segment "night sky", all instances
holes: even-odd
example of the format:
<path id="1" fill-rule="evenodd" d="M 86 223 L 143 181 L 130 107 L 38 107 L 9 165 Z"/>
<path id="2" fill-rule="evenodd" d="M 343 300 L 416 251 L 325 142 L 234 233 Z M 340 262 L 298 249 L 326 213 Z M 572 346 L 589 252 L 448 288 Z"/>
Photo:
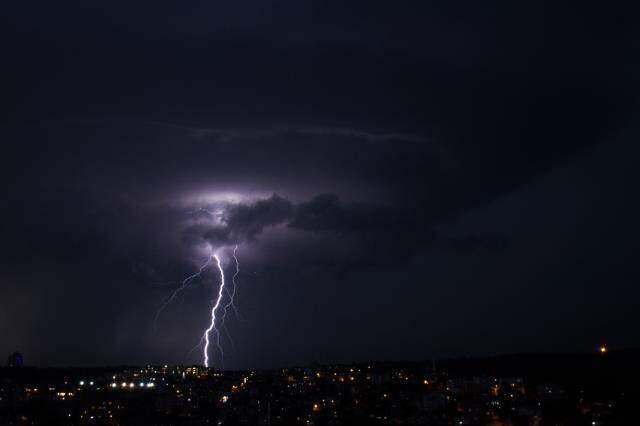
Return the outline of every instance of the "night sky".
<path id="1" fill-rule="evenodd" d="M 154 326 L 156 311 L 184 278 L 196 271 L 218 249 L 228 275 L 234 271 L 230 254 L 236 244 L 241 267 L 236 299 L 240 317 L 228 316 L 224 368 L 270 367 L 370 359 L 409 360 L 528 351 L 594 351 L 602 342 L 614 349 L 639 345 L 639 200 L 638 196 L 640 36 L 636 12 L 630 6 L 549 1 L 238 1 L 228 2 L 4 1 L 0 7 L 3 67 L 0 172 L 0 355 L 21 350 L 28 365 L 75 366 L 162 363 L 202 363 L 201 350 L 192 351 L 207 325 L 219 275 L 211 267 L 162 312 Z"/>

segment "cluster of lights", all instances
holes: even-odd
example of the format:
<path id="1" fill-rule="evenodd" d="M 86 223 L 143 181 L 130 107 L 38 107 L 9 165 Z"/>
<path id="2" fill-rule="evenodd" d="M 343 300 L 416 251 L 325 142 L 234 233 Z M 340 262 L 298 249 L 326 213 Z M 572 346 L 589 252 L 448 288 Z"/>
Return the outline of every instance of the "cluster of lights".
<path id="1" fill-rule="evenodd" d="M 73 392 L 57 392 L 56 394 L 59 398 L 64 400 L 66 397 L 71 398 L 75 395 L 74 394 Z"/>
<path id="2" fill-rule="evenodd" d="M 135 388 L 136 386 L 137 385 L 133 382 L 123 382 L 120 384 L 121 388 Z M 155 383 L 151 382 L 145 383 L 140 381 L 139 386 L 141 388 L 151 388 L 155 387 Z M 117 388 L 118 384 L 114 382 L 112 382 L 110 386 L 112 388 Z"/>

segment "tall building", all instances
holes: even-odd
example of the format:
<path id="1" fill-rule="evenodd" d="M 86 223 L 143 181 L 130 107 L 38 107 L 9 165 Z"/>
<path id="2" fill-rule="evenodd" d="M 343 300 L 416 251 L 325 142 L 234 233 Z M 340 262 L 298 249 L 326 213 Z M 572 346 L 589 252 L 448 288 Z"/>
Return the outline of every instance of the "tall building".
<path id="1" fill-rule="evenodd" d="M 14 352 L 8 357 L 8 361 L 7 365 L 10 367 L 22 367 L 23 365 L 23 357 L 21 353 L 19 352 Z"/>

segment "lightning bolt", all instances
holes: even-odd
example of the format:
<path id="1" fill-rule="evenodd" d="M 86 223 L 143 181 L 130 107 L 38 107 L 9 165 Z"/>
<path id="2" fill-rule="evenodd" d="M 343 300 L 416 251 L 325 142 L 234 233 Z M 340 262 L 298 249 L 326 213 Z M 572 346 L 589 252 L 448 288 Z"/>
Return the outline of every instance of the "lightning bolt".
<path id="1" fill-rule="evenodd" d="M 218 252 L 211 255 L 205 263 L 201 266 L 197 272 L 185 278 L 180 285 L 163 303 L 156 314 L 156 323 L 162 311 L 177 298 L 179 294 L 187 288 L 195 279 L 200 278 L 207 268 L 211 265 L 215 263 L 219 273 L 220 281 L 215 302 L 211 309 L 210 313 L 211 319 L 209 325 L 203 334 L 198 344 L 188 353 L 190 354 L 204 343 L 203 354 L 204 363 L 205 367 L 209 367 L 210 362 L 209 355 L 209 348 L 211 344 L 212 333 L 218 352 L 220 353 L 221 359 L 224 358 L 224 351 L 220 339 L 222 328 L 226 331 L 225 322 L 228 309 L 232 307 L 238 318 L 238 311 L 234 303 L 236 292 L 237 278 L 240 271 L 240 265 L 236 253 L 239 246 L 235 245 L 232 256 L 235 262 L 235 272 L 231 280 L 231 291 L 227 286 L 222 261 Z M 233 340 L 227 331 L 227 335 L 233 346 Z M 227 302 L 223 303 L 225 293 L 227 296 Z M 217 317 L 219 308 L 222 310 L 221 315 Z"/>
<path id="2" fill-rule="evenodd" d="M 234 302 L 237 288 L 237 277 L 240 271 L 240 265 L 236 253 L 238 248 L 238 244 L 234 248 L 232 255 L 236 266 L 234 275 L 232 277 L 232 288 L 231 292 L 227 291 L 229 298 L 228 303 L 224 306 L 222 318 L 222 323 L 223 325 L 229 307 L 232 307 L 235 313 L 236 319 L 240 316 L 237 308 Z"/>
<path id="3" fill-rule="evenodd" d="M 163 310 L 170 304 L 174 301 L 179 294 L 186 289 L 193 280 L 200 277 L 207 267 L 210 266 L 213 260 L 213 256 L 210 256 L 205 264 L 202 265 L 197 272 L 191 275 L 186 278 L 181 282 L 179 287 L 164 301 L 158 310 L 155 317 L 154 324 L 154 328 L 156 328 L 158 319 Z"/>
<path id="4" fill-rule="evenodd" d="M 233 256 L 236 266 L 236 270 L 232 278 L 233 290 L 233 292 L 231 298 L 231 305 L 233 308 L 235 312 L 237 318 L 239 317 L 238 310 L 234 303 L 235 293 L 236 295 L 237 283 L 237 276 L 239 275 L 240 271 L 240 265 L 238 259 L 236 255 L 236 252 L 238 248 L 238 245 L 236 244 L 233 251 Z"/>
<path id="5" fill-rule="evenodd" d="M 200 267 L 198 271 L 182 280 L 179 285 L 173 292 L 161 305 L 156 314 L 154 324 L 154 329 L 157 328 L 158 318 L 165 308 L 169 305 L 186 289 L 197 279 L 202 277 L 206 269 L 210 266 L 215 263 L 219 273 L 220 279 L 216 297 L 210 312 L 210 320 L 209 325 L 205 330 L 198 344 L 188 352 L 188 356 L 194 351 L 204 345 L 203 349 L 203 363 L 205 367 L 210 367 L 209 350 L 213 339 L 220 355 L 221 363 L 224 358 L 224 353 L 221 341 L 221 330 L 225 331 L 227 336 L 234 348 L 234 343 L 225 325 L 226 316 L 230 307 L 234 310 L 236 318 L 239 318 L 238 310 L 234 302 L 236 294 L 237 284 L 237 278 L 240 272 L 240 264 L 237 255 L 238 245 L 236 244 L 233 250 L 232 254 L 235 264 L 235 272 L 232 277 L 229 289 L 225 281 L 225 276 L 219 249 L 210 255 L 205 263 Z M 200 212 L 204 212 L 214 218 L 219 218 L 220 213 L 210 211 L 204 208 L 199 208 L 188 213 L 195 214 Z M 222 312 L 219 314 L 220 308 Z"/>
<path id="6" fill-rule="evenodd" d="M 224 330 L 226 335 L 232 346 L 232 348 L 235 352 L 235 345 L 233 339 L 230 334 L 225 324 L 227 314 L 229 307 L 232 307 L 235 313 L 236 320 L 239 318 L 239 313 L 234 301 L 236 293 L 237 285 L 237 277 L 240 271 L 240 267 L 238 259 L 236 255 L 238 245 L 236 244 L 233 251 L 232 255 L 236 266 L 234 275 L 232 277 L 231 287 L 231 291 L 226 287 L 225 292 L 228 297 L 227 303 L 223 306 L 223 310 L 220 319 L 220 329 Z M 220 335 L 217 335 L 218 343 Z"/>
<path id="7" fill-rule="evenodd" d="M 220 335 L 219 331 L 216 327 L 216 312 L 220 305 L 223 297 L 223 293 L 225 290 L 225 278 L 224 271 L 222 267 L 220 259 L 217 253 L 212 256 L 216 261 L 216 265 L 220 274 L 220 283 L 217 298 L 214 305 L 211 310 L 211 321 L 209 326 L 204 332 L 203 336 L 205 343 L 203 351 L 204 361 L 205 367 L 209 367 L 209 358 L 208 353 L 210 342 L 210 333 L 215 330 L 216 338 L 216 343 L 221 354 L 223 354 L 219 339 Z"/>

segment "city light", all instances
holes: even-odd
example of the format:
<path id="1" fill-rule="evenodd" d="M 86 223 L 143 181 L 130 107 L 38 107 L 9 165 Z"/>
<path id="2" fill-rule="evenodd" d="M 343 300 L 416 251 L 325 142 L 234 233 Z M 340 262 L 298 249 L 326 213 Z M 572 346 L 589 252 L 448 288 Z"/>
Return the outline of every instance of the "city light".
<path id="1" fill-rule="evenodd" d="M 365 416 L 372 411 L 376 419 L 385 424 L 394 424 L 393 420 L 401 422 L 406 419 L 406 412 L 398 409 L 405 406 L 416 425 L 426 414 L 437 420 L 446 420 L 441 417 L 442 409 L 453 402 L 464 410 L 463 424 L 485 424 L 484 420 L 498 420 L 503 414 L 508 417 L 512 412 L 526 406 L 538 420 L 544 413 L 541 408 L 544 401 L 559 400 L 566 395 L 566 386 L 548 383 L 528 388 L 525 394 L 523 379 L 518 377 L 452 377 L 441 383 L 425 375 L 424 368 L 396 368 L 392 366 L 367 374 L 376 378 L 372 381 L 356 380 L 362 369 L 339 366 L 324 368 L 318 366 L 312 374 L 307 368 L 289 369 L 276 373 L 272 380 L 277 385 L 261 395 L 261 385 L 256 386 L 252 379 L 254 372 L 217 372 L 202 377 L 188 374 L 186 379 L 182 377 L 184 372 L 193 371 L 192 367 L 175 366 L 153 377 L 148 370 L 125 370 L 115 376 L 126 380 L 107 382 L 104 386 L 113 389 L 112 396 L 105 399 L 100 382 L 113 376 L 82 380 L 84 387 L 73 389 L 73 384 L 63 377 L 60 382 L 51 384 L 43 394 L 31 385 L 24 388 L 26 399 L 33 401 L 48 398 L 64 407 L 64 417 L 72 406 L 77 412 L 75 422 L 94 418 L 93 423 L 104 424 L 107 419 L 117 419 L 141 401 L 139 394 L 155 395 L 155 380 L 161 380 L 163 392 L 158 393 L 157 414 L 162 415 L 175 411 L 199 421 L 205 420 L 210 413 L 204 411 L 197 401 L 211 397 L 219 403 L 215 409 L 226 413 L 251 412 L 249 402 L 254 396 L 257 406 L 265 399 L 270 400 L 269 412 L 282 425 L 285 419 L 293 424 L 316 424 L 322 415 L 337 422 L 353 409 Z M 576 414 L 583 424 L 602 423 L 590 413 Z M 596 409 L 605 414 L 615 408 L 615 401 L 607 401 L 607 405 Z M 484 404 L 485 411 L 474 414 L 468 407 Z M 345 391 L 350 393 L 357 391 L 355 399 L 344 399 Z M 461 418 L 454 418 L 450 424 L 458 424 Z M 298 410 L 306 412 L 303 418 Z M 511 411 L 503 413 L 505 406 Z"/>

